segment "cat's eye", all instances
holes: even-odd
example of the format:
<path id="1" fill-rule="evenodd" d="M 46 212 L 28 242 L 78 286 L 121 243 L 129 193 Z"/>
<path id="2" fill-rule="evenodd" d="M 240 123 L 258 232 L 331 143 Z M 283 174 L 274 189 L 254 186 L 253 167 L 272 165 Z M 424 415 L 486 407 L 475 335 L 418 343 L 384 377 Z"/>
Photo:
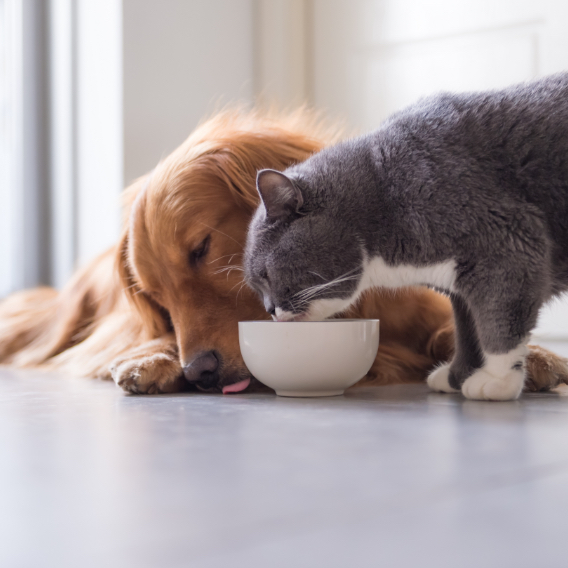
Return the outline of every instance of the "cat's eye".
<path id="1" fill-rule="evenodd" d="M 196 268 L 200 263 L 204 259 L 208 252 L 210 247 L 211 236 L 207 235 L 196 248 L 191 251 L 189 257 L 189 263 L 192 268 Z"/>

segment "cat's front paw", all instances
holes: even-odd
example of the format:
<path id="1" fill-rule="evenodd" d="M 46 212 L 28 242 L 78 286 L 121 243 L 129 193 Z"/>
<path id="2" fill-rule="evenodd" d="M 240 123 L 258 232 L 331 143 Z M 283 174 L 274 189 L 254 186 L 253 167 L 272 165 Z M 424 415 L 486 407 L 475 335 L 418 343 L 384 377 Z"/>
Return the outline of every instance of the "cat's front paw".
<path id="1" fill-rule="evenodd" d="M 439 392 L 451 393 L 460 392 L 449 385 L 450 366 L 449 362 L 438 367 L 431 372 L 427 379 L 428 386 L 433 390 Z"/>
<path id="2" fill-rule="evenodd" d="M 462 393 L 466 398 L 476 400 L 505 401 L 513 400 L 517 399 L 522 392 L 525 380 L 525 373 L 524 368 L 519 369 L 513 368 L 504 375 L 497 376 L 489 372 L 485 369 L 479 369 L 466 379 L 462 386 Z"/>

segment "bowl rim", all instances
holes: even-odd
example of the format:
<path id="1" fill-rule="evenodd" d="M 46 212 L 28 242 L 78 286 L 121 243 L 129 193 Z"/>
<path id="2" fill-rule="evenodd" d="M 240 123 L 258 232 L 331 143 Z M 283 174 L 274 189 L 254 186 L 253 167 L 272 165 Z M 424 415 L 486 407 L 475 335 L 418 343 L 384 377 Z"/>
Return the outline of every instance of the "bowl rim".
<path id="1" fill-rule="evenodd" d="M 342 323 L 365 322 L 380 322 L 379 318 L 351 318 L 349 319 L 338 319 L 320 320 L 298 321 L 284 321 L 280 322 L 272 320 L 243 320 L 238 322 L 238 324 L 251 324 L 255 323 L 260 324 L 295 324 L 334 323 Z"/>

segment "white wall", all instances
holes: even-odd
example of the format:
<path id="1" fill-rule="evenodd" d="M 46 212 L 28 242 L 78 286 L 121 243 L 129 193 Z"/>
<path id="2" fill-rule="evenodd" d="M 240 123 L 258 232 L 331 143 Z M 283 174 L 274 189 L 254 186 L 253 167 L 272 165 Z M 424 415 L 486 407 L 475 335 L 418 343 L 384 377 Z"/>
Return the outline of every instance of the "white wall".
<path id="1" fill-rule="evenodd" d="M 216 104 L 240 101 L 251 102 L 253 97 L 253 18 L 254 0 L 123 0 L 124 42 L 124 177 L 127 184 L 136 177 L 152 169 L 158 161 L 183 141 L 202 118 L 215 109 Z"/>
<path id="2" fill-rule="evenodd" d="M 375 127 L 389 114 L 427 94 L 445 89 L 458 91 L 494 88 L 568 68 L 568 2 L 560 0 L 438 0 L 313 0 L 313 99 L 315 104 L 345 115 L 349 121 L 363 129 Z"/>
<path id="3" fill-rule="evenodd" d="M 312 56 L 310 5 L 307 0 L 257 0 L 254 5 L 255 41 L 254 65 L 255 79 L 255 94 L 263 104 L 276 104 L 283 107 L 305 103 L 309 98 L 312 72 L 311 68 Z"/>

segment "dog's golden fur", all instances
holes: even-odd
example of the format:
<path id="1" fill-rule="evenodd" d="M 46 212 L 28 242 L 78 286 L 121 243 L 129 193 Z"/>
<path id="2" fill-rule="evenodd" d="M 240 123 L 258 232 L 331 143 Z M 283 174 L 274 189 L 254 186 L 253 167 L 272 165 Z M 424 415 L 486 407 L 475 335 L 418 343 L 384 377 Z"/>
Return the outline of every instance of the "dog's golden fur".
<path id="1" fill-rule="evenodd" d="M 338 139 L 337 130 L 325 129 L 310 112 L 300 111 L 280 117 L 258 112 L 225 111 L 204 123 L 176 150 L 147 175 L 133 183 L 124 193 L 124 230 L 118 244 L 77 272 L 61 293 L 47 287 L 17 293 L 0 302 L 0 362 L 23 367 L 43 365 L 82 375 L 114 379 L 123 389 L 135 393 L 174 392 L 188 388 L 181 369 L 199 353 L 214 350 L 220 361 L 217 389 L 249 377 L 238 348 L 237 321 L 268 317 L 255 295 L 243 284 L 240 263 L 248 222 L 257 203 L 255 174 L 261 168 L 283 169 Z M 381 346 L 371 372 L 359 384 L 383 384 L 424 380 L 429 369 L 452 356 L 454 327 L 448 299 L 426 288 L 393 292 L 368 293 L 347 316 L 381 318 Z M 554 386 L 568 377 L 565 360 L 541 348 L 532 346 L 528 361 L 529 389 L 540 390 Z M 192 254 L 209 238 L 207 254 L 196 262 Z"/>

